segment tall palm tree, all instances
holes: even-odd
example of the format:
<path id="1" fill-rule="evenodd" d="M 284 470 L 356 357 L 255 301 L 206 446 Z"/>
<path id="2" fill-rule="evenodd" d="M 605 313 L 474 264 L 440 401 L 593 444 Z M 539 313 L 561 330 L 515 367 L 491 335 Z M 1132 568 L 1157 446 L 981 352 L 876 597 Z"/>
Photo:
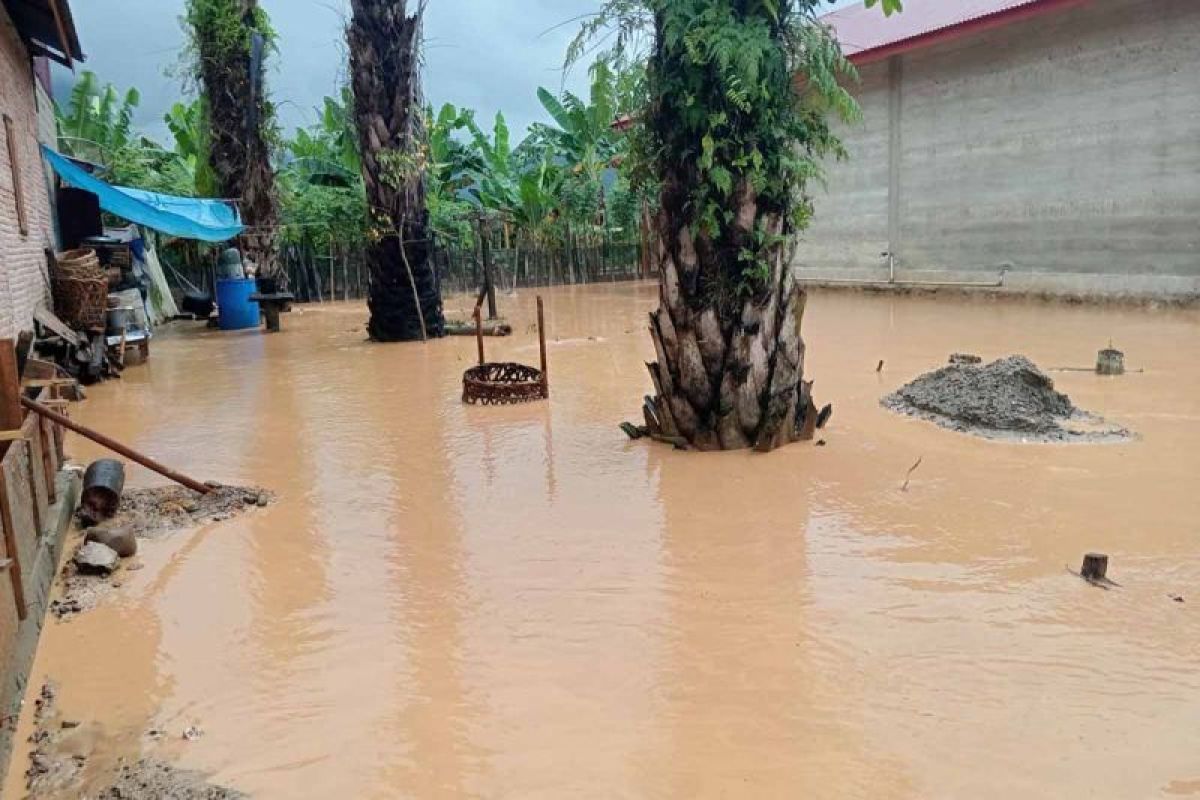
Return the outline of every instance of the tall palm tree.
<path id="1" fill-rule="evenodd" d="M 239 200 L 242 219 L 247 228 L 240 241 L 245 255 L 256 264 L 259 275 L 282 279 L 286 275 L 279 269 L 277 235 L 279 207 L 270 143 L 273 132 L 273 108 L 266 96 L 263 79 L 264 61 L 274 36 L 266 12 L 258 6 L 258 0 L 188 0 L 185 20 L 190 29 L 198 77 L 208 124 L 207 156 L 222 198 Z"/>
<path id="2" fill-rule="evenodd" d="M 432 233 L 426 201 L 426 175 L 428 156 L 420 72 L 420 51 L 425 0 L 351 0 L 352 16 L 347 33 L 363 177 L 369 206 L 385 230 L 366 250 L 370 276 L 368 333 L 377 341 L 402 341 L 444 336 L 445 326 L 440 289 L 433 256 Z"/>
<path id="3" fill-rule="evenodd" d="M 800 332 L 806 297 L 794 279 L 791 262 L 798 237 L 814 211 L 805 186 L 819 174 L 821 158 L 843 152 L 826 119 L 833 113 L 850 118 L 857 109 L 838 79 L 853 72 L 829 30 L 817 19 L 819 0 L 607 0 L 599 17 L 584 24 L 581 40 L 600 34 L 604 26 L 617 25 L 619 44 L 646 31 L 650 34 L 647 79 L 649 102 L 641 120 L 652 169 L 662 188 L 656 231 L 663 245 L 659 308 L 650 315 L 650 330 L 658 361 L 648 366 L 656 394 L 645 407 L 648 426 L 703 450 L 747 448 L 766 450 L 810 436 L 821 419 L 804 376 L 805 345 Z"/>

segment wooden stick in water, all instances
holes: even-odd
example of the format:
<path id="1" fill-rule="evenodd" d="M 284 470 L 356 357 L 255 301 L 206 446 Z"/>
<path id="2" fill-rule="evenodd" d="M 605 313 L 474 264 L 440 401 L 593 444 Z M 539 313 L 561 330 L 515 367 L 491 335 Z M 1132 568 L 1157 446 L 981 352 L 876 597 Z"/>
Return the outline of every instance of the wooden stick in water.
<path id="1" fill-rule="evenodd" d="M 48 419 L 146 467 L 185 487 L 201 494 L 210 494 L 213 488 L 175 471 L 151 458 L 96 431 L 92 430 L 49 408 L 33 400 L 23 397 L 20 404 L 42 417 Z"/>
<path id="2" fill-rule="evenodd" d="M 540 354 L 540 365 L 542 376 L 543 392 L 545 398 L 549 398 L 548 366 L 544 320 L 543 301 L 540 295 L 537 298 L 537 311 Z"/>

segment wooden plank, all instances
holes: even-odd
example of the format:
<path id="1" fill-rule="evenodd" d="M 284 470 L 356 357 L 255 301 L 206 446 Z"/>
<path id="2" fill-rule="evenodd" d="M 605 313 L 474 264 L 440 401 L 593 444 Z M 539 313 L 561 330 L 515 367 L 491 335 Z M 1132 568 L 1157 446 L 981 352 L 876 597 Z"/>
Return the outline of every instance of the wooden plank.
<path id="1" fill-rule="evenodd" d="M 72 61 L 76 55 L 73 51 L 58 0 L 49 0 L 49 4 L 51 9 L 55 25 L 60 39 L 61 51 L 67 59 L 67 66 L 74 72 L 74 67 Z"/>
<path id="2" fill-rule="evenodd" d="M 5 113 L 2 118 L 5 132 L 12 182 L 19 233 L 26 237 L 29 233 L 27 213 L 22 185 L 22 166 L 19 160 L 15 132 L 12 119 Z"/>
<path id="3" fill-rule="evenodd" d="M 50 447 L 41 448 L 42 462 L 48 503 L 52 505 L 57 501 L 55 482 L 55 477 L 57 470 L 57 465 L 55 461 L 55 455 Z M 34 415 L 38 421 L 39 432 L 43 441 L 55 435 L 52 428 L 47 436 L 49 421 L 42 417 Z"/>
<path id="4" fill-rule="evenodd" d="M 0 443 L 5 443 L 26 439 L 26 432 L 20 429 L 14 430 L 0 430 Z"/>
<path id="5" fill-rule="evenodd" d="M 76 332 L 42 303 L 35 308 L 33 316 L 38 323 L 64 339 L 75 348 L 81 347 L 82 341 Z"/>
<path id="6" fill-rule="evenodd" d="M 66 386 L 71 386 L 75 384 L 76 380 L 72 378 L 39 378 L 37 379 L 27 379 L 22 381 L 22 385 L 27 388 L 42 388 Z"/>
<path id="7" fill-rule="evenodd" d="M 0 468 L 0 525 L 3 529 L 3 535 L 7 557 L 13 561 L 9 573 L 19 620 L 25 620 L 28 614 L 21 566 L 11 505 L 8 493 L 7 477 L 3 468 Z"/>
<path id="8" fill-rule="evenodd" d="M 42 501 L 38 491 L 37 470 L 35 464 L 35 455 L 40 449 L 41 437 L 27 440 L 28 444 L 26 455 L 26 462 L 30 487 L 30 500 L 37 538 L 40 540 L 44 531 L 42 519 Z"/>

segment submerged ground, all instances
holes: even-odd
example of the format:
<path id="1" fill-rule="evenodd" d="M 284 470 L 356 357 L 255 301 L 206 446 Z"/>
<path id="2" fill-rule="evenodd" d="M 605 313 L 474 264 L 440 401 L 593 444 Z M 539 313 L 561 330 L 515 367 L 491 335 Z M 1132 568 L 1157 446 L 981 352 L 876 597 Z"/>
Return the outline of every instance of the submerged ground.
<path id="1" fill-rule="evenodd" d="M 56 678 L 63 713 L 102 727 L 101 753 L 161 756 L 257 797 L 741 797 L 1036 798 L 1200 795 L 1200 491 L 1200 313 L 1059 306 L 982 300 L 819 294 L 810 299 L 806 330 L 818 401 L 836 406 L 824 447 L 798 445 L 772 454 L 694 454 L 625 439 L 616 423 L 637 417 L 652 350 L 644 325 L 656 291 L 648 283 L 546 290 L 552 396 L 550 403 L 498 410 L 463 407 L 459 379 L 475 353 L 472 339 L 386 346 L 363 343 L 361 306 L 298 309 L 275 337 L 175 330 L 155 342 L 152 362 L 95 391 L 76 417 L 199 477 L 270 488 L 280 501 L 245 516 L 142 545 L 142 563 L 104 605 L 67 622 L 48 621 L 30 685 Z M 1142 373 L 1108 380 L 1077 372 L 1051 373 L 1075 403 L 1138 432 L 1138 441 L 1100 445 L 1026 445 L 979 440 L 887 412 L 878 398 L 958 352 L 1027 355 L 1044 368 L 1089 365 L 1110 339 Z M 537 363 L 531 291 L 500 299 L 518 331 L 509 341 L 489 340 L 490 355 Z M 1108 552 L 1118 589 L 1102 591 L 1067 573 L 1089 549 Z M 4 796 L 20 797 L 24 755 L 17 751 Z M 99 453 L 75 438 L 68 447 L 81 460 Z M 204 736 L 183 743 L 179 733 L 194 725 Z M 135 470 L 132 484 L 160 482 Z"/>

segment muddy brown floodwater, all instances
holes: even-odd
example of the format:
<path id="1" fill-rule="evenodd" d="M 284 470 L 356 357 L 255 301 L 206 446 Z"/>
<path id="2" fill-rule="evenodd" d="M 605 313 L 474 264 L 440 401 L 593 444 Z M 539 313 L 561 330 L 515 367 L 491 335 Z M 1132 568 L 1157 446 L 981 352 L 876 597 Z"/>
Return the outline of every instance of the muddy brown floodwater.
<path id="1" fill-rule="evenodd" d="M 150 364 L 98 389 L 74 413 L 83 421 L 197 476 L 277 491 L 278 503 L 247 515 L 142 544 L 142 568 L 96 610 L 46 626 L 30 686 L 56 679 L 62 713 L 101 726 L 109 753 L 165 759 L 258 798 L 514 797 L 1141 798 L 1200 793 L 1200 312 L 821 293 L 811 298 L 805 329 L 819 401 L 836 405 L 825 447 L 797 445 L 772 454 L 691 454 L 624 438 L 616 423 L 637 417 L 652 349 L 644 326 L 656 292 L 649 283 L 546 290 L 552 401 L 510 409 L 461 405 L 460 374 L 473 360 L 472 339 L 383 346 L 363 342 L 361 305 L 297 309 L 275 337 L 175 330 L 156 341 Z M 1044 368 L 1089 365 L 1110 339 L 1141 372 L 1114 379 L 1073 372 L 1050 373 L 1075 403 L 1139 433 L 1137 441 L 1101 445 L 1029 445 L 981 440 L 887 412 L 878 399 L 957 352 L 1027 356 Z M 488 343 L 490 356 L 537 363 L 532 291 L 500 299 L 518 333 Z M 1104 592 L 1069 574 L 1087 550 L 1105 551 L 1119 588 Z M 162 751 L 144 733 L 164 730 L 173 741 L 191 725 L 205 735 Z M 21 797 L 25 753 L 16 753 L 4 796 Z M 76 458 L 100 455 L 84 441 L 70 440 Z M 135 469 L 131 485 L 160 482 Z"/>

